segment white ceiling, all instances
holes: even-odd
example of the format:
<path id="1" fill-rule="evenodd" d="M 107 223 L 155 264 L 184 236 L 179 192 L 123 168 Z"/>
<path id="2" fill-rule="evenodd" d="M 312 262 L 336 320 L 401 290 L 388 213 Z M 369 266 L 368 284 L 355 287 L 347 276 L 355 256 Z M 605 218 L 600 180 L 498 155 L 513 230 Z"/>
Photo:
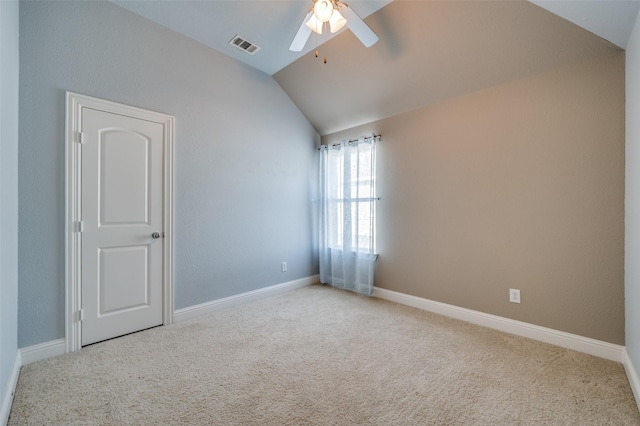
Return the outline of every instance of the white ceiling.
<path id="1" fill-rule="evenodd" d="M 306 13 L 312 5 L 312 0 L 191 0 L 145 1 L 110 0 L 118 5 L 237 59 L 274 77 L 322 136 L 326 134 L 421 107 L 546 70 L 602 55 L 616 53 L 626 46 L 640 6 L 640 0 L 545 0 L 517 1 L 349 0 L 350 5 L 380 37 L 380 42 L 367 49 L 346 29 L 333 37 L 312 35 L 302 52 L 290 52 L 288 48 Z M 237 33 L 262 48 L 252 56 L 228 44 Z M 321 56 L 329 56 L 326 66 L 311 53 L 320 44 Z"/>
<path id="2" fill-rule="evenodd" d="M 533 3 L 548 10 L 565 19 L 572 22 L 625 49 L 633 28 L 634 23 L 640 9 L 640 0 L 608 0 L 604 1 L 586 0 L 528 0 Z"/>
<path id="3" fill-rule="evenodd" d="M 292 52 L 288 49 L 303 19 L 313 4 L 313 0 L 209 0 L 203 1 L 181 0 L 151 1 L 111 0 L 116 4 L 243 62 L 268 74 L 273 74 L 315 48 L 316 42 L 320 44 L 341 33 L 349 30 L 344 29 L 335 35 L 311 36 L 302 52 Z M 348 3 L 363 19 L 392 1 L 390 0 L 352 0 Z M 261 47 L 253 56 L 232 46 L 228 43 L 236 34 Z"/>
<path id="4" fill-rule="evenodd" d="M 621 49 L 607 41 L 529 2 L 485 1 L 394 1 L 365 20 L 380 37 L 380 41 L 368 49 L 364 48 L 353 35 L 344 34 L 321 46 L 321 55 L 329 57 L 326 65 L 309 53 L 273 76 L 322 136 L 380 119 L 431 105 L 486 88 L 547 71 L 607 55 L 618 54 Z"/>

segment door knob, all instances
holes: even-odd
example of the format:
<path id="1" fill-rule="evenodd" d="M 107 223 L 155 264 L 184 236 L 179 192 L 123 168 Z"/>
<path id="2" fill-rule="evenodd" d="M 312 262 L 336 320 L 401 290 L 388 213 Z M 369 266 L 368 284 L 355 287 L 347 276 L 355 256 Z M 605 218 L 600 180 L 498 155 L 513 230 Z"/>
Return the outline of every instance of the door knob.
<path id="1" fill-rule="evenodd" d="M 154 232 L 152 235 L 153 240 L 154 239 L 156 239 L 160 238 L 160 234 L 158 232 Z"/>

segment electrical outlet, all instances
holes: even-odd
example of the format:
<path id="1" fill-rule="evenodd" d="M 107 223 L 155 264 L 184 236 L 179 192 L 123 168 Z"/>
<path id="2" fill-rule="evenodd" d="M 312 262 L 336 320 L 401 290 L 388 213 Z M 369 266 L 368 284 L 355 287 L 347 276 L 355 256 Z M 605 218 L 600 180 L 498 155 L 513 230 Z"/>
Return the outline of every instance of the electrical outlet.
<path id="1" fill-rule="evenodd" d="M 286 261 L 281 263 L 281 270 L 282 272 L 286 272 L 287 270 L 287 263 Z"/>
<path id="2" fill-rule="evenodd" d="M 521 303 L 520 292 L 520 290 L 518 289 L 509 289 L 509 298 L 510 302 L 515 303 Z"/>

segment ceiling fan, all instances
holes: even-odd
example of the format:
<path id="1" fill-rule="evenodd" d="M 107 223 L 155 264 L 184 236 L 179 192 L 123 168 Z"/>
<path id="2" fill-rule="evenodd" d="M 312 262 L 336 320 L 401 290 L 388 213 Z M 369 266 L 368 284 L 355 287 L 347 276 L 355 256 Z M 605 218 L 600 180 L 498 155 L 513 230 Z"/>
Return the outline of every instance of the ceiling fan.
<path id="1" fill-rule="evenodd" d="M 321 35 L 327 22 L 331 33 L 335 33 L 345 26 L 350 29 L 353 33 L 366 47 L 370 47 L 378 41 L 378 37 L 348 5 L 337 0 L 314 0 L 314 5 L 305 17 L 288 50 L 295 51 L 301 51 L 304 47 L 312 31 Z"/>

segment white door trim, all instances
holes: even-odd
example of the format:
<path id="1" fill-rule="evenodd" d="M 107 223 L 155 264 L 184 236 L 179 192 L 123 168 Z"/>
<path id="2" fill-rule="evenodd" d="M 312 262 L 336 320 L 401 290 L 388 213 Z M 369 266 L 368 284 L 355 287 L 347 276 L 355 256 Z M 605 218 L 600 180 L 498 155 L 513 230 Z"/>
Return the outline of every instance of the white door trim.
<path id="1" fill-rule="evenodd" d="M 81 323 L 80 319 L 81 295 L 80 255 L 81 251 L 80 226 L 81 187 L 80 177 L 82 137 L 79 130 L 82 108 L 88 107 L 163 124 L 165 133 L 163 198 L 164 230 L 163 273 L 163 324 L 167 325 L 173 323 L 173 179 L 174 129 L 175 117 L 71 92 L 66 92 L 65 157 L 66 161 L 65 176 L 65 262 L 66 302 L 65 319 L 66 353 L 81 349 Z"/>

